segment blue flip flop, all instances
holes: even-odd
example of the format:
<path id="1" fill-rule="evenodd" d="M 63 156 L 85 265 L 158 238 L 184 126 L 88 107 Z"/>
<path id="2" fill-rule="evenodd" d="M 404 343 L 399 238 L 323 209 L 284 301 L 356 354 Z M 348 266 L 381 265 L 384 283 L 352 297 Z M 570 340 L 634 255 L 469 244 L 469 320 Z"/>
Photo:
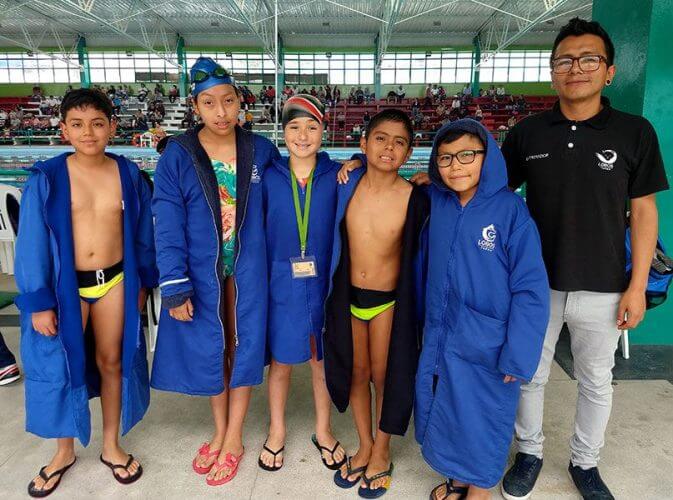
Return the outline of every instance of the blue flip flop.
<path id="1" fill-rule="evenodd" d="M 334 477 L 334 481 L 337 486 L 344 489 L 348 489 L 354 487 L 360 480 L 366 470 L 368 464 L 354 469 L 351 468 L 351 458 L 350 456 L 346 458 L 347 473 L 346 478 L 342 478 L 340 470 L 335 471 Z M 360 476 L 353 480 L 352 481 L 348 479 L 351 475 L 360 473 Z"/>
<path id="2" fill-rule="evenodd" d="M 392 478 L 392 474 L 394 466 L 392 461 L 390 467 L 387 471 L 386 470 L 371 477 L 367 477 L 363 472 L 362 479 L 366 486 L 359 486 L 358 493 L 361 498 L 374 499 L 381 497 L 389 490 Z M 388 477 L 388 479 L 383 486 L 373 489 L 370 488 L 371 483 L 384 477 Z"/>

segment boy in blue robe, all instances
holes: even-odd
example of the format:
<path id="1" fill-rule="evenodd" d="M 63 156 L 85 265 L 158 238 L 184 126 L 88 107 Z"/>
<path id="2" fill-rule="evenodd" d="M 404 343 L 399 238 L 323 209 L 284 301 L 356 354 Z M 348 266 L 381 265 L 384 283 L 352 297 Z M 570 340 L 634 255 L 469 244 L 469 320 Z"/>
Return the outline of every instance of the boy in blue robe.
<path id="1" fill-rule="evenodd" d="M 149 404 L 149 385 L 145 343 L 140 317 L 147 291 L 157 284 L 149 187 L 141 177 L 139 167 L 123 157 L 104 152 L 115 132 L 111 102 L 102 92 L 86 89 L 68 92 L 61 105 L 61 129 L 76 151 L 34 164 L 22 196 L 15 268 L 19 295 L 15 302 L 21 313 L 21 352 L 26 378 L 26 430 L 45 438 L 58 438 L 57 452 L 52 459 L 29 484 L 28 493 L 35 497 L 44 497 L 57 489 L 63 475 L 75 462 L 74 437 L 87 446 L 91 432 L 89 398 L 100 395 L 103 418 L 103 442 L 100 460 L 109 467 L 118 483 L 129 484 L 140 478 L 143 470 L 138 461 L 121 449 L 118 438 L 120 421 L 124 435 L 144 416 Z M 88 323 L 94 335 L 84 334 Z"/>
<path id="2" fill-rule="evenodd" d="M 488 489 L 496 485 L 503 473 L 512 436 L 521 382 L 530 380 L 538 365 L 549 314 L 549 293 L 538 233 L 523 199 L 508 190 L 505 163 L 497 144 L 485 128 L 474 120 L 464 119 L 446 125 L 440 129 L 435 139 L 429 165 L 431 213 L 427 237 L 428 253 L 424 339 L 416 381 L 415 420 L 416 438 L 429 465 L 449 480 L 434 489 L 430 498 L 464 498 L 469 491 L 473 498 L 489 498 Z"/>

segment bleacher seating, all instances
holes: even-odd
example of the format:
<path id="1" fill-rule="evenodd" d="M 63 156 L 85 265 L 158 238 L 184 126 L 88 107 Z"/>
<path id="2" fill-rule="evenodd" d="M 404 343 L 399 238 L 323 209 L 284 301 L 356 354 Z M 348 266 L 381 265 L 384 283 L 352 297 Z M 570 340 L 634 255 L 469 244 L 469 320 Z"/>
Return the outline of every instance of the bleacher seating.
<path id="1" fill-rule="evenodd" d="M 358 138 L 352 134 L 353 125 L 359 124 L 363 128 L 363 117 L 367 111 L 372 116 L 382 110 L 390 108 L 403 108 L 411 117 L 414 98 L 404 98 L 401 103 L 389 103 L 384 99 L 361 104 L 348 104 L 346 100 L 339 102 L 335 107 L 329 108 L 329 122 L 325 137 L 326 143 L 333 146 L 352 146 L 357 144 Z M 505 108 L 506 104 L 503 98 L 499 96 L 498 109 L 492 109 L 493 98 L 489 97 L 475 97 L 467 107 L 468 116 L 473 117 L 478 103 L 481 107 L 483 114 L 482 122 L 494 135 L 499 141 L 505 136 L 499 129 L 507 124 L 508 119 L 513 115 L 512 111 Z M 59 144 L 61 141 L 60 132 L 52 130 L 12 131 L 11 137 L 1 137 L 0 143 L 29 144 Z M 170 135 L 183 132 L 181 125 L 187 106 L 184 98 L 177 99 L 173 104 L 165 97 L 163 103 L 166 112 L 161 124 L 164 130 Z M 420 99 L 421 111 L 428 119 L 424 128 L 416 131 L 415 145 L 430 146 L 435 131 L 439 128 L 441 119 L 436 113 L 437 103 L 424 107 L 424 100 Z M 42 118 L 38 103 L 31 101 L 30 97 L 1 97 L 0 108 L 9 111 L 18 105 L 25 111 Z M 526 108 L 519 116 L 525 116 L 551 108 L 557 96 L 549 96 L 525 96 Z M 257 103 L 256 107 L 250 110 L 254 119 L 253 131 L 269 137 L 273 137 L 274 123 L 259 123 L 264 105 Z M 120 121 L 129 121 L 138 110 L 147 113 L 148 103 L 138 101 L 137 97 L 130 97 L 127 104 L 118 116 Z M 118 129 L 118 136 L 114 144 L 131 144 L 136 131 L 131 131 Z M 346 117 L 343 129 L 338 127 L 337 117 L 342 111 Z M 449 108 L 454 97 L 448 95 L 443 104 Z"/>

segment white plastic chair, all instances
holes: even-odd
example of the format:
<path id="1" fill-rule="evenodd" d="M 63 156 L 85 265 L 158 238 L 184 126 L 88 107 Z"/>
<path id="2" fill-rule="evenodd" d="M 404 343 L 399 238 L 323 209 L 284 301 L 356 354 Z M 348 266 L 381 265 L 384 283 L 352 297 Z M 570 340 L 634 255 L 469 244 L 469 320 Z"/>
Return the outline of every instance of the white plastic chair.
<path id="1" fill-rule="evenodd" d="M 20 206 L 21 196 L 21 191 L 17 188 L 10 185 L 0 184 L 0 268 L 3 273 L 14 275 L 14 261 L 16 234 L 10 220 L 8 203 L 11 196 Z"/>
<path id="2" fill-rule="evenodd" d="M 161 295 L 159 287 L 152 290 L 152 294 L 148 297 L 146 310 L 148 319 L 148 325 L 149 347 L 151 352 L 155 351 L 161 307 Z"/>
<path id="3" fill-rule="evenodd" d="M 153 137 L 154 137 L 152 133 L 150 132 L 144 132 L 140 137 L 140 147 L 152 147 Z"/>

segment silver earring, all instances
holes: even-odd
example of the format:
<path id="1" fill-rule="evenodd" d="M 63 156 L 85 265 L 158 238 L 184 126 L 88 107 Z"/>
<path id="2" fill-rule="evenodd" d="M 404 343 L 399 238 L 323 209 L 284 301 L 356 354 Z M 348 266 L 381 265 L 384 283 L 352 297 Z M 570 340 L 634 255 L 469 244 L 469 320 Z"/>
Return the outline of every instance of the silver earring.
<path id="1" fill-rule="evenodd" d="M 612 80 L 607 79 L 609 80 L 606 81 L 606 86 L 610 86 L 612 84 Z"/>

